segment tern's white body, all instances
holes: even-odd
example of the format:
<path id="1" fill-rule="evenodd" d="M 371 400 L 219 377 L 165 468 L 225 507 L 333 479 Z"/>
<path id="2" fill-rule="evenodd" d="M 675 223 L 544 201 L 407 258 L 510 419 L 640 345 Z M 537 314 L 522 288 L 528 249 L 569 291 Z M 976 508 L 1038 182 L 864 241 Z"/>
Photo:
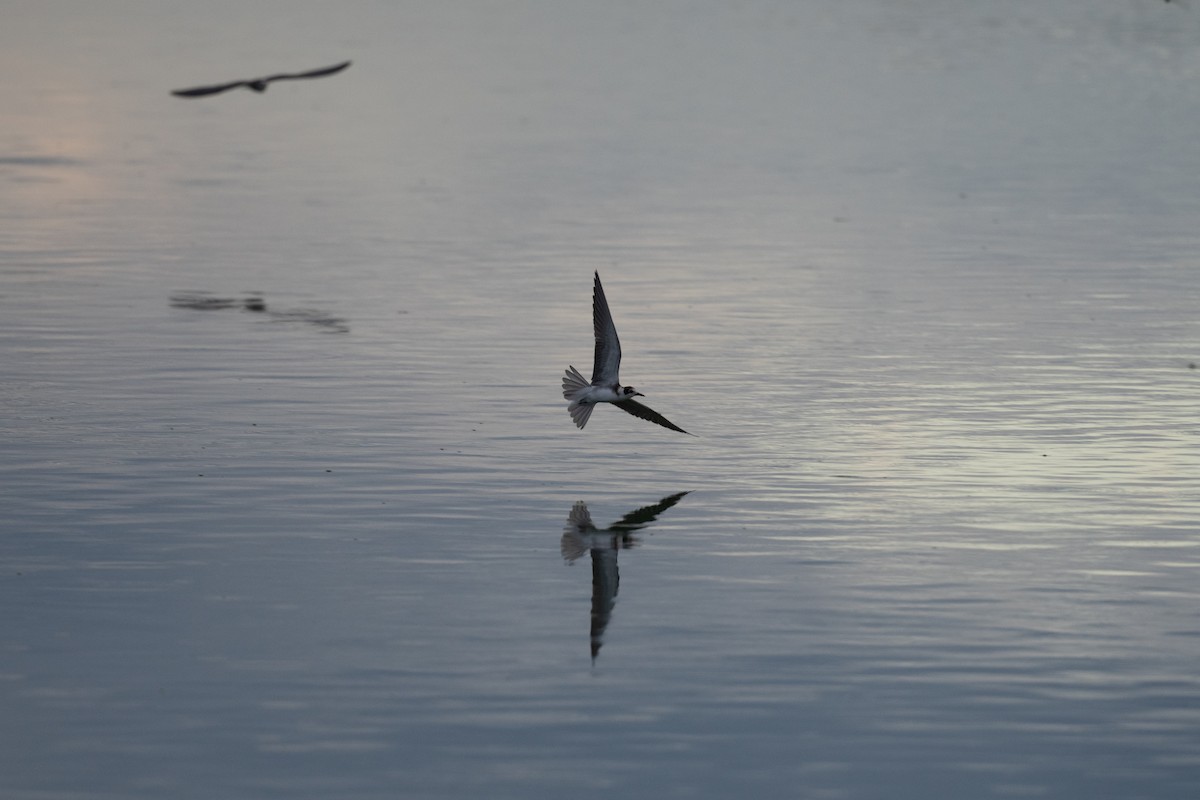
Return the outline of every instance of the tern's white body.
<path id="1" fill-rule="evenodd" d="M 614 403 L 627 398 L 620 392 L 619 387 L 590 385 L 576 394 L 574 398 L 574 402 L 592 404 L 602 402 Z"/>

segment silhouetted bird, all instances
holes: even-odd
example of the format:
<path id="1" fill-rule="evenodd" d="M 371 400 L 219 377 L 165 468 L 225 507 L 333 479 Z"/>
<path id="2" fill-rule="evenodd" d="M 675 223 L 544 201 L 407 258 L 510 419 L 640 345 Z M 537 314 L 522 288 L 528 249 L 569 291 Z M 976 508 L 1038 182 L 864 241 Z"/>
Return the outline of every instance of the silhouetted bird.
<path id="1" fill-rule="evenodd" d="M 352 61 L 346 61 L 336 65 L 313 70 L 301 73 L 285 73 L 249 80 L 242 80 L 222 84 L 189 88 L 171 91 L 173 95 L 186 98 L 201 97 L 220 93 L 233 89 L 244 87 L 260 93 L 265 91 L 269 83 L 274 81 L 318 78 L 333 75 L 345 69 L 350 65 Z"/>

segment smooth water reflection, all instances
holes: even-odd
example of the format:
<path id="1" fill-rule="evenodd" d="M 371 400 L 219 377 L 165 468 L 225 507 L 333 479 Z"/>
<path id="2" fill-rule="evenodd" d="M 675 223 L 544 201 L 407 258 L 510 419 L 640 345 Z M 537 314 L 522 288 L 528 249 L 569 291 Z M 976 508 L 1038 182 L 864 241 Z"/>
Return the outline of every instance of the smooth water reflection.
<path id="1" fill-rule="evenodd" d="M 571 511 L 561 539 L 560 548 L 563 558 L 570 565 L 586 554 L 590 554 L 592 569 L 592 597 L 590 638 L 592 658 L 594 662 L 603 643 L 603 636 L 611 618 L 619 588 L 618 554 L 620 550 L 635 548 L 639 539 L 633 535 L 654 522 L 659 515 L 679 502 L 689 492 L 682 492 L 664 498 L 657 503 L 631 511 L 611 526 L 600 530 L 593 523 L 586 504 L 582 501 L 576 502 Z"/>

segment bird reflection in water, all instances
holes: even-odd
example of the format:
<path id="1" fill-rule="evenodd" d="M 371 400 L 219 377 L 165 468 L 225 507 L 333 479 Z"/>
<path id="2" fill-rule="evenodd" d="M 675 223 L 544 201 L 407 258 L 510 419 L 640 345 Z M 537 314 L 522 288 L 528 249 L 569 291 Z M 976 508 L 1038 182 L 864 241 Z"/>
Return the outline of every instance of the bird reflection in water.
<path id="1" fill-rule="evenodd" d="M 657 503 L 640 508 L 627 514 L 608 528 L 598 529 L 593 522 L 586 504 L 581 501 L 575 503 L 568 517 L 561 540 L 561 553 L 567 563 L 572 564 L 590 552 L 592 567 L 592 593 L 590 639 L 592 661 L 597 658 L 615 603 L 619 588 L 618 551 L 636 546 L 638 540 L 633 534 L 654 522 L 660 514 L 678 503 L 688 492 L 682 492 L 664 498 Z"/>
<path id="2" fill-rule="evenodd" d="M 278 310 L 274 308 L 268 309 L 265 299 L 260 293 L 249 293 L 239 297 L 218 296 L 204 291 L 186 291 L 173 294 L 170 298 L 171 307 L 205 311 L 236 309 L 258 313 L 268 321 L 280 323 L 299 322 L 314 326 L 320 330 L 331 333 L 348 333 L 350 329 L 348 324 L 344 319 L 332 316 L 320 310 L 307 308 L 297 308 Z"/>

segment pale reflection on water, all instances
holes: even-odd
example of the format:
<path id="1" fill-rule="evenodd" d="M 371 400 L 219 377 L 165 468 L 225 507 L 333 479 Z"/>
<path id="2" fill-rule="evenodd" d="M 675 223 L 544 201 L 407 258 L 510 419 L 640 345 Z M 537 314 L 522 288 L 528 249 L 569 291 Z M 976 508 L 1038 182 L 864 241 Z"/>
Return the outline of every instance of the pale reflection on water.
<path id="1" fill-rule="evenodd" d="M 619 589 L 619 576 L 618 555 L 620 550 L 633 548 L 639 541 L 635 534 L 654 522 L 660 514 L 678 503 L 689 492 L 682 492 L 664 498 L 657 503 L 640 508 L 628 513 L 611 526 L 600 530 L 593 522 L 586 504 L 580 500 L 572 507 L 560 544 L 560 550 L 565 561 L 570 565 L 585 555 L 590 555 L 592 570 L 592 594 L 591 623 L 589 633 L 591 656 L 595 660 L 603 643 L 603 636 L 611 618 Z"/>
<path id="2" fill-rule="evenodd" d="M 1196 279 L 1200 15 L 1164 2 L 1016 3 L 1002 9 L 936 0 L 805 5 L 409 4 L 399 7 L 290 2 L 287 15 L 224 1 L 143 7 L 18 4 L 0 28 L 0 187 L 0 511 L 0 795 L 17 800 L 87 797 L 1195 797 L 1200 789 L 1200 457 L 1196 411 L 1200 330 Z M 622 375 L 695 438 L 600 408 L 584 433 L 573 428 L 558 386 L 563 367 L 591 349 L 591 274 L 598 268 L 625 341 Z M 350 58 L 356 66 L 339 77 L 181 103 L 166 92 L 212 74 L 248 75 Z"/>
<path id="3" fill-rule="evenodd" d="M 303 322 L 313 326 L 322 331 L 333 333 L 347 333 L 350 329 L 346 321 L 316 309 L 298 308 L 280 310 L 273 307 L 268 308 L 266 300 L 261 293 L 249 293 L 236 297 L 220 296 L 204 291 L 175 292 L 170 298 L 171 307 L 202 311 L 241 310 L 261 315 L 266 320 L 272 322 Z"/>

